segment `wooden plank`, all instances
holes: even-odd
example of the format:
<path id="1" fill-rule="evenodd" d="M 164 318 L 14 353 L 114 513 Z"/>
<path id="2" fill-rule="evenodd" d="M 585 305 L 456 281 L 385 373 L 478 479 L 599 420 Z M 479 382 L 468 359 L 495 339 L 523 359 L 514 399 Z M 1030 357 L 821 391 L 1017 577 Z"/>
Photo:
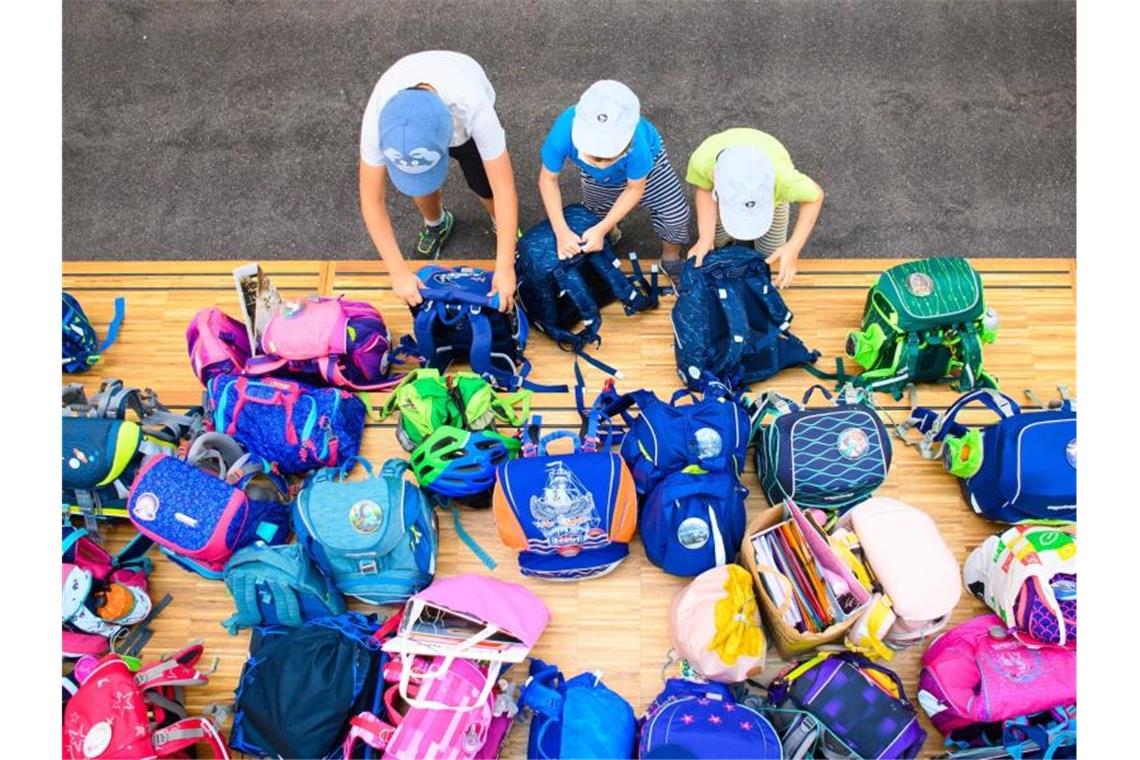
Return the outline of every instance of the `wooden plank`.
<path id="1" fill-rule="evenodd" d="M 686 581 L 666 575 L 647 561 L 638 538 L 631 545 L 629 559 L 610 576 L 576 584 L 551 584 L 521 578 L 515 558 L 498 540 L 489 512 L 472 510 L 462 513 L 463 525 L 499 563 L 495 576 L 522 583 L 540 594 L 553 613 L 551 623 L 534 654 L 559 665 L 568 675 L 601 669 L 608 684 L 625 696 L 639 713 L 660 690 L 662 667 L 671 646 L 665 617 L 671 599 Z M 154 387 L 168 405 L 185 406 L 200 403 L 201 389 L 185 358 L 184 328 L 195 310 L 211 304 L 236 312 L 230 262 L 65 262 L 63 284 L 75 290 L 98 329 L 109 320 L 114 295 L 127 298 L 127 317 L 119 340 L 88 375 L 67 377 L 94 389 L 104 377 L 121 377 L 130 384 Z M 986 277 L 988 302 L 999 312 L 1002 325 L 997 344 L 986 349 L 986 364 L 1012 396 L 1028 387 L 1047 400 L 1058 382 L 1076 390 L 1074 303 L 1075 267 L 1059 260 L 980 259 L 973 262 Z M 186 690 L 191 708 L 229 701 L 248 650 L 248 632 L 231 638 L 218 624 L 233 611 L 223 584 L 201 579 L 159 559 L 151 582 L 156 598 L 171 592 L 175 601 L 155 622 L 155 636 L 145 654 L 154 657 L 202 637 L 219 666 L 208 687 Z M 796 316 L 792 331 L 823 353 L 826 368 L 841 351 L 847 331 L 859 322 L 865 289 L 891 260 L 804 260 L 802 273 L 783 295 Z M 669 312 L 673 299 L 665 298 L 659 310 L 626 318 L 617 306 L 604 309 L 603 345 L 595 354 L 624 371 L 618 390 L 648 387 L 665 396 L 680 384 L 675 373 Z M 960 562 L 997 527 L 978 518 L 962 502 L 956 483 L 937 463 L 922 460 L 914 449 L 896 445 L 893 468 L 881 493 L 912 503 L 933 515 Z M 395 336 L 411 329 L 409 312 L 396 303 L 378 261 L 357 262 L 269 262 L 263 265 L 288 297 L 317 292 L 361 297 L 380 304 Z M 527 353 L 538 382 L 573 382 L 572 359 L 540 334 L 533 334 Z M 449 516 L 441 515 L 440 575 L 485 571 L 456 536 Z M 572 394 L 539 394 L 533 402 L 550 427 L 571 429 L 578 425 Z M 390 421 L 368 423 L 363 453 L 375 462 L 404 453 L 395 442 Z M 793 368 L 753 391 L 773 389 L 796 397 L 814 381 L 805 371 Z M 914 698 L 921 653 L 910 649 L 891 662 Z M 923 386 L 918 401 L 927 406 L 946 406 L 957 396 L 947 388 Z M 744 475 L 750 516 L 765 505 L 750 461 Z M 952 617 L 955 623 L 984 612 L 981 603 L 963 597 Z M 524 757 L 526 726 L 520 726 L 510 739 L 504 757 Z M 906 416 L 907 403 L 882 397 L 883 410 L 898 422 Z M 599 388 L 605 376 L 583 363 L 591 393 Z M 927 754 L 941 751 L 941 737 L 928 725 Z M 128 525 L 119 525 L 110 532 L 112 546 L 132 535 Z M 772 651 L 765 675 L 774 674 L 781 665 Z M 521 667 L 510 679 L 522 681 Z M 982 422 L 981 412 L 967 419 Z"/>

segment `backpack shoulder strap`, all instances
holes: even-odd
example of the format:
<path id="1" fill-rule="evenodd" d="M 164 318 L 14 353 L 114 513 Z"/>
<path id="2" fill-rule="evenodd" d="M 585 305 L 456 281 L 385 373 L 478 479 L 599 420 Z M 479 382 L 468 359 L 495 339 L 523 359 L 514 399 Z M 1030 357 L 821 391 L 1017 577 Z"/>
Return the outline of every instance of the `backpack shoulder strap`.
<path id="1" fill-rule="evenodd" d="M 224 575 L 224 581 L 233 599 L 235 607 L 235 613 L 225 620 L 221 624 L 230 635 L 236 635 L 240 629 L 254 626 L 262 622 L 257 599 L 256 582 L 251 572 L 243 571 L 227 571 Z"/>
<path id="2" fill-rule="evenodd" d="M 225 744 L 214 723 L 206 717 L 193 717 L 182 719 L 166 727 L 155 730 L 152 736 L 152 743 L 157 757 L 182 756 L 184 751 L 203 742 L 210 748 L 212 758 L 225 759 L 229 757 Z"/>
<path id="3" fill-rule="evenodd" d="M 730 337 L 725 355 L 721 359 L 711 370 L 718 379 L 725 377 L 740 364 L 745 350 L 750 345 L 750 330 L 743 302 L 736 290 L 726 285 L 718 286 L 714 301 L 723 312 L 729 329 Z"/>

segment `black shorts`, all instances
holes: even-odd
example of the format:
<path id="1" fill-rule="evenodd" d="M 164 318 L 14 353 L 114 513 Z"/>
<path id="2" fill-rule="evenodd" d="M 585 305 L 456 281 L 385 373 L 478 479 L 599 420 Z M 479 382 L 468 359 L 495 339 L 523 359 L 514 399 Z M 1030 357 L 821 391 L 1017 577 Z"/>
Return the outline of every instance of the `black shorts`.
<path id="1" fill-rule="evenodd" d="M 449 155 L 457 160 L 462 171 L 467 185 L 478 196 L 485 199 L 492 199 L 492 192 L 482 159 L 473 138 L 461 145 L 449 148 Z"/>

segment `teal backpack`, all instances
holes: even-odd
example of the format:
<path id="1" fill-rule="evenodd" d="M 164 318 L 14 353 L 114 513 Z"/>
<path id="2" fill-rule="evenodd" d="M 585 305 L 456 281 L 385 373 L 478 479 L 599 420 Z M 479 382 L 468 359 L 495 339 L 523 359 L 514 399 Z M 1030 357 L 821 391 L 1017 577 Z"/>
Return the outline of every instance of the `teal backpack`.
<path id="1" fill-rule="evenodd" d="M 438 527 L 432 505 L 416 485 L 403 477 L 409 464 L 402 459 L 388 459 L 376 476 L 367 459 L 349 459 L 342 467 L 321 469 L 307 477 L 293 505 L 293 527 L 298 541 L 309 558 L 329 577 L 340 592 L 371 604 L 397 604 L 426 587 L 433 580 L 438 552 Z M 368 478 L 350 481 L 344 479 L 358 461 L 367 472 Z"/>
<path id="2" fill-rule="evenodd" d="M 236 551 L 224 568 L 223 579 L 234 601 L 237 612 L 221 624 L 232 636 L 244 627 L 277 625 L 297 627 L 314 618 L 339 615 L 346 611 L 344 599 L 333 583 L 308 558 L 299 544 L 271 545 L 259 542 Z"/>

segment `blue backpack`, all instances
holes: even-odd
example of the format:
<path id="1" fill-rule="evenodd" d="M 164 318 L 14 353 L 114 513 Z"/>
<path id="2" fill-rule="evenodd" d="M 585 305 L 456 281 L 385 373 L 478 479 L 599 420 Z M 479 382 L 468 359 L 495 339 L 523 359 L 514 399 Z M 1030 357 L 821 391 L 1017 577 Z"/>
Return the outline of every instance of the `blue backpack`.
<path id="1" fill-rule="evenodd" d="M 418 276 L 423 285 L 421 292 L 424 301 L 412 309 L 415 339 L 412 350 L 424 358 L 425 366 L 445 372 L 454 361 L 467 362 L 475 372 L 498 388 L 512 391 L 524 386 L 538 390 L 565 390 L 532 385 L 525 379 L 532 365 L 524 356 L 529 330 L 526 314 L 517 309 L 507 313 L 499 312 L 498 296 L 488 297 L 492 278 L 491 272 L 469 266 L 451 267 L 432 265 L 419 270 Z"/>
<path id="2" fill-rule="evenodd" d="M 293 529 L 306 553 L 343 593 L 371 604 L 401 603 L 431 583 L 435 573 L 438 550 L 438 529 L 435 514 L 428 500 L 416 486 L 404 478 L 407 461 L 389 458 L 375 477 L 366 459 L 347 461 L 342 467 L 323 469 L 307 477 L 293 505 Z M 358 460 L 370 476 L 353 482 L 343 479 Z"/>
<path id="3" fill-rule="evenodd" d="M 564 758 L 607 760 L 632 757 L 636 742 L 636 719 L 633 709 L 625 699 L 602 683 L 596 674 L 584 673 L 567 680 L 557 667 L 535 658 L 530 663 L 529 677 L 523 686 L 519 699 L 519 708 L 528 708 L 533 712 L 526 757 L 538 760 L 553 760 Z"/>
<path id="4" fill-rule="evenodd" d="M 1035 412 L 1024 412 L 1012 398 L 993 389 L 979 389 L 963 395 L 941 415 L 930 409 L 917 407 L 903 429 L 916 428 L 924 434 L 919 449 L 930 459 L 940 455 L 946 470 L 959 477 L 964 498 L 976 513 L 990 520 L 1008 524 L 1028 520 L 1076 520 L 1076 446 L 1077 424 L 1075 406 L 1062 386 L 1062 400 L 1059 405 Z M 979 403 L 998 415 L 998 422 L 983 428 L 965 426 L 955 420 L 962 409 Z"/>
<path id="5" fill-rule="evenodd" d="M 627 315 L 657 307 L 661 290 L 657 285 L 658 271 L 654 264 L 649 281 L 643 275 L 636 254 L 628 254 L 634 270 L 631 276 L 624 275 L 608 238 L 600 251 L 579 254 L 568 260 L 558 259 L 554 230 L 549 220 L 544 220 L 527 231 L 518 241 L 516 264 L 519 300 L 534 325 L 549 336 L 564 350 L 572 351 L 608 374 L 617 374 L 615 369 L 584 353 L 586 344 L 600 345 L 601 307 L 615 301 L 621 302 Z M 565 219 L 573 233 L 580 234 L 600 221 L 597 216 L 579 203 L 564 208 Z M 580 322 L 582 326 L 578 332 L 571 332 Z"/>
<path id="6" fill-rule="evenodd" d="M 695 474 L 683 470 L 668 474 L 645 499 L 639 515 L 640 533 L 647 557 L 656 565 L 673 575 L 690 577 L 734 561 L 743 540 L 746 521 L 745 500 L 748 494 L 733 472 L 723 471 Z"/>
<path id="7" fill-rule="evenodd" d="M 844 511 L 870 497 L 885 480 L 892 460 L 892 448 L 889 436 L 875 409 L 863 401 L 868 393 L 848 387 L 831 406 L 805 408 L 816 388 L 830 401 L 831 395 L 823 386 L 815 385 L 807 390 L 800 405 L 773 392 L 760 396 L 754 413 L 756 463 L 759 480 L 769 502 L 777 506 L 790 497 L 800 507 Z M 775 416 L 770 423 L 764 424 L 769 415 Z"/>
<path id="8" fill-rule="evenodd" d="M 676 391 L 668 402 L 661 401 L 651 390 L 640 390 L 627 394 L 616 394 L 612 382 L 608 382 L 594 403 L 594 408 L 613 425 L 615 417 L 620 417 L 623 425 L 615 426 L 621 441 L 621 455 L 631 470 L 639 497 L 643 499 L 669 474 L 692 466 L 710 472 L 728 471 L 738 476 L 744 468 L 750 437 L 750 422 L 747 414 L 721 384 L 710 385 L 700 399 L 692 392 L 684 389 Z M 579 413 L 585 420 L 587 416 L 579 390 Z M 692 403 L 679 403 L 687 394 Z M 633 418 L 632 407 L 637 407 L 639 415 Z"/>
<path id="9" fill-rule="evenodd" d="M 675 338 L 674 345 L 678 374 L 689 388 L 700 389 L 715 380 L 738 390 L 771 377 L 786 367 L 814 363 L 820 352 L 807 349 L 801 340 L 787 331 L 793 317 L 777 289 L 771 285 L 770 271 L 762 256 L 750 247 L 732 245 L 711 251 L 699 269 L 691 258 L 682 269 L 680 293 L 672 313 Z"/>
<path id="10" fill-rule="evenodd" d="M 346 611 L 343 597 L 332 582 L 306 557 L 299 543 L 273 546 L 258 542 L 236 552 L 225 565 L 223 579 L 235 603 L 236 613 L 221 624 L 233 636 L 241 629 L 259 625 L 277 625 L 297 627 L 312 619 L 340 614 Z"/>
<path id="11" fill-rule="evenodd" d="M 674 678 L 667 681 L 664 689 L 649 707 L 639 726 L 639 758 L 687 758 L 747 760 L 781 760 L 783 752 L 779 738 L 768 720 L 755 709 L 736 700 L 728 686 L 718 682 L 700 683 Z"/>
<path id="12" fill-rule="evenodd" d="M 317 388 L 298 381 L 267 377 L 259 380 L 244 376 L 218 375 L 208 381 L 205 393 L 205 406 L 213 421 L 214 429 L 234 438 L 251 452 L 273 463 L 283 474 L 300 474 L 323 467 L 336 467 L 356 456 L 363 435 L 366 412 L 365 403 L 352 392 L 339 388 Z"/>
<path id="13" fill-rule="evenodd" d="M 114 305 L 114 314 L 104 341 L 99 343 L 93 326 L 78 301 L 65 290 L 62 294 L 62 372 L 67 373 L 80 373 L 89 370 L 99 359 L 101 354 L 115 342 L 124 317 L 125 301 L 122 297 L 116 298 Z"/>

